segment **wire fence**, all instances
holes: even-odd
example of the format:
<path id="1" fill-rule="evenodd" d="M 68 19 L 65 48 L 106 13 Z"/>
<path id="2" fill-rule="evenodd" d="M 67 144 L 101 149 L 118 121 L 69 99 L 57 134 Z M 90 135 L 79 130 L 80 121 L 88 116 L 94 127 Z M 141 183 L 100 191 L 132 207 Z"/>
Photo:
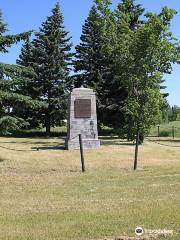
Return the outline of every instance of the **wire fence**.
<path id="1" fill-rule="evenodd" d="M 176 148 L 180 148 L 180 143 L 178 146 L 178 144 L 180 141 L 179 139 L 179 142 L 175 142 L 177 144 L 175 145 L 174 145 L 174 141 L 170 141 L 172 142 L 168 141 L 170 140 L 166 141 L 170 143 L 168 144 L 158 140 L 154 140 L 153 138 L 153 140 L 148 138 L 145 139 L 148 140 L 150 142 L 163 146 Z"/>
<path id="2" fill-rule="evenodd" d="M 158 125 L 152 129 L 151 134 L 150 134 L 145 138 L 150 142 L 152 142 L 156 144 L 168 147 L 179 148 L 180 148 L 180 128 L 173 125 L 168 125 L 170 126 L 164 125 L 165 126 Z M 154 137 L 156 138 L 151 138 Z"/>
<path id="3" fill-rule="evenodd" d="M 159 125 L 157 126 L 152 130 L 150 135 L 148 136 L 151 137 L 151 136 L 158 137 L 170 137 L 174 139 L 175 138 L 180 138 L 180 128 L 175 126 L 163 126 Z"/>

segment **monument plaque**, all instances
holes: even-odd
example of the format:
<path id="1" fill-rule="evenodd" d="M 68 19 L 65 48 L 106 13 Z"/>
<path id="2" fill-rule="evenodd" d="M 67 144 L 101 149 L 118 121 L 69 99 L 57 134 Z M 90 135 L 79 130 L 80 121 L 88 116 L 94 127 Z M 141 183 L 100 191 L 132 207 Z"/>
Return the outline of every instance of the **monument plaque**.
<path id="1" fill-rule="evenodd" d="M 74 103 L 75 114 L 75 118 L 91 118 L 91 99 L 76 99 Z"/>
<path id="2" fill-rule="evenodd" d="M 83 147 L 86 149 L 100 148 L 100 142 L 98 139 L 97 123 L 96 104 L 96 98 L 95 94 L 92 89 L 84 88 L 74 88 L 70 95 L 68 110 L 68 133 L 65 144 L 66 144 L 66 149 L 70 150 L 73 149 L 79 149 L 79 135 L 80 133 L 82 137 Z"/>

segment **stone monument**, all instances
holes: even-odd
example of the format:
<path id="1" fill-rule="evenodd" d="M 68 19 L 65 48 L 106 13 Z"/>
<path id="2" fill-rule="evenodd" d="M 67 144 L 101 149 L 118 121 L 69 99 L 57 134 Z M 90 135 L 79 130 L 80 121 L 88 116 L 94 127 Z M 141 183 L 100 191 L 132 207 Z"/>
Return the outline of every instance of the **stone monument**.
<path id="1" fill-rule="evenodd" d="M 83 135 L 82 136 L 83 146 L 86 149 L 90 149 L 99 148 L 100 146 L 100 140 L 98 140 L 97 122 L 96 103 L 96 98 L 95 94 L 92 89 L 85 88 L 81 87 L 83 88 L 76 88 L 71 92 L 69 100 L 68 119 L 68 132 L 66 141 L 65 146 L 66 144 L 66 149 L 70 150 L 73 149 L 79 149 L 79 134 Z"/>

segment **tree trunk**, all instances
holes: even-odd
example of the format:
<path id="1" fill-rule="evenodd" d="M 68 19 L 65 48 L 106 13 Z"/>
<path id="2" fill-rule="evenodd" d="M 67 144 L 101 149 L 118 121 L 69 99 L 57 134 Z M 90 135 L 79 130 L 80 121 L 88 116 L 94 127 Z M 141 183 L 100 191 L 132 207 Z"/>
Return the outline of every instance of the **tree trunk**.
<path id="1" fill-rule="evenodd" d="M 139 140 L 141 140 L 139 138 L 140 134 L 139 136 L 139 130 L 137 130 L 136 139 L 135 153 L 134 166 L 134 170 L 138 169 L 137 168 L 138 156 Z"/>
<path id="2" fill-rule="evenodd" d="M 139 143 L 140 145 L 143 144 L 144 140 L 144 134 L 143 133 L 139 133 Z"/>
<path id="3" fill-rule="evenodd" d="M 46 136 L 49 137 L 50 137 L 51 133 L 51 123 L 50 116 L 51 108 L 49 103 L 48 102 L 48 107 L 45 114 L 45 120 L 46 132 Z M 49 92 L 48 94 L 48 98 L 49 100 L 51 96 Z"/>
<path id="4" fill-rule="evenodd" d="M 51 133 L 51 129 L 50 124 L 47 124 L 46 127 L 46 136 L 49 137 L 50 137 Z"/>

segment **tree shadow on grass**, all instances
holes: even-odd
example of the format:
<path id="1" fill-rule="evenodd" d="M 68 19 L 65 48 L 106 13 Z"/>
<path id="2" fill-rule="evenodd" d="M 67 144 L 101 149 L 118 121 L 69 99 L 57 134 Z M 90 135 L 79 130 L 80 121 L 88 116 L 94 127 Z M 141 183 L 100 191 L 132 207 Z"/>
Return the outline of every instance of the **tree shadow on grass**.
<path id="1" fill-rule="evenodd" d="M 0 148 L 12 151 L 21 152 L 29 152 L 43 150 L 64 150 L 65 148 L 64 143 L 62 142 L 55 141 L 51 142 L 35 141 L 36 142 L 30 141 L 25 141 L 21 142 L 15 141 L 3 141 L 5 142 L 0 142 L 0 144 L 14 144 L 18 144 L 18 148 L 20 148 L 20 145 L 23 144 L 29 144 L 34 146 L 30 148 L 32 149 L 21 149 L 13 148 L 9 146 L 2 146 L 0 145 Z M 62 140 L 62 139 L 63 138 L 59 139 Z"/>
<path id="2" fill-rule="evenodd" d="M 99 139 L 102 140 L 112 140 L 117 139 L 121 140 L 120 137 L 116 136 L 99 136 Z"/>
<path id="3" fill-rule="evenodd" d="M 180 143 L 180 139 L 162 139 L 156 138 L 158 139 L 152 139 L 149 141 L 156 142 L 158 141 L 159 142 L 167 142 L 176 143 Z"/>
<path id="4" fill-rule="evenodd" d="M 46 146 L 34 147 L 30 148 L 34 151 L 50 150 L 66 150 L 64 145 L 61 145 L 61 144 L 57 146 Z"/>
<path id="5" fill-rule="evenodd" d="M 48 137 L 46 134 L 46 132 L 34 131 L 19 131 L 11 133 L 11 135 L 3 136 L 2 134 L 2 137 L 13 138 L 41 138 L 39 139 L 44 138 L 42 139 L 46 138 L 49 139 L 47 138 L 60 137 L 64 137 L 68 134 L 65 132 L 51 132 L 50 136 Z"/>
<path id="6" fill-rule="evenodd" d="M 0 146 L 0 148 L 12 151 L 19 152 L 31 152 L 36 150 L 28 150 L 16 149 L 2 146 Z"/>
<path id="7" fill-rule="evenodd" d="M 134 143 L 126 142 L 112 141 L 101 141 L 102 145 L 106 146 L 110 145 L 109 146 L 113 145 L 122 146 L 134 146 L 135 144 Z"/>
<path id="8" fill-rule="evenodd" d="M 180 148 L 180 145 L 175 145 L 173 144 L 180 143 L 180 140 L 172 139 L 157 139 L 155 140 L 149 139 L 146 140 L 155 144 L 157 144 L 163 146 L 174 148 Z"/>
<path id="9" fill-rule="evenodd" d="M 132 142 L 130 142 L 124 139 L 120 139 L 119 137 L 115 136 L 111 137 L 113 136 L 106 136 L 104 137 L 105 136 L 101 137 L 100 136 L 101 144 L 106 146 L 107 144 L 107 146 L 110 145 L 115 145 L 124 146 L 122 145 L 127 146 L 134 146 L 134 143 Z"/>
<path id="10" fill-rule="evenodd" d="M 46 144 L 47 146 L 48 142 L 37 141 L 31 142 L 33 141 L 20 141 L 22 142 L 14 141 L 2 141 L 4 142 L 0 142 L 0 144 L 7 144 L 5 143 L 12 144 L 19 144 L 17 145 L 22 144 Z M 58 141 L 54 141 L 54 142 L 51 141 L 48 143 L 53 144 L 59 144 L 59 142 Z"/>

